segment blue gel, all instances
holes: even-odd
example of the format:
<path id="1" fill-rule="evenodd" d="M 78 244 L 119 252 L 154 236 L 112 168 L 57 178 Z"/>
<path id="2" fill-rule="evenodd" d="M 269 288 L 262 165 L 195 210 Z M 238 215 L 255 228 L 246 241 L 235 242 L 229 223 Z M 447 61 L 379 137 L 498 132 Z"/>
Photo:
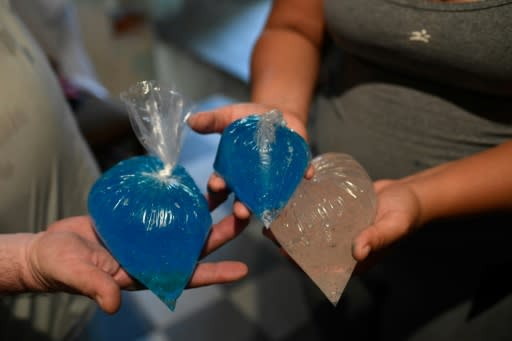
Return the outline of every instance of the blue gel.
<path id="1" fill-rule="evenodd" d="M 108 171 L 95 183 L 90 192 L 88 200 L 89 212 L 93 219 L 98 234 L 106 246 L 127 272 L 158 296 L 173 311 L 177 300 L 181 294 L 193 273 L 212 222 L 206 200 L 186 170 L 177 164 L 171 172 L 166 170 L 159 158 L 151 156 L 141 156 L 122 161 Z"/>
<path id="2" fill-rule="evenodd" d="M 303 177 L 310 159 L 310 154 L 308 146 L 304 139 L 285 125 L 283 121 L 270 121 L 272 125 L 270 137 L 266 128 L 262 129 L 260 120 L 266 119 L 259 115 L 251 115 L 230 124 L 224 131 L 221 138 L 214 163 L 214 169 L 224 180 L 240 201 L 246 205 L 267 227 L 277 217 L 292 195 Z"/>

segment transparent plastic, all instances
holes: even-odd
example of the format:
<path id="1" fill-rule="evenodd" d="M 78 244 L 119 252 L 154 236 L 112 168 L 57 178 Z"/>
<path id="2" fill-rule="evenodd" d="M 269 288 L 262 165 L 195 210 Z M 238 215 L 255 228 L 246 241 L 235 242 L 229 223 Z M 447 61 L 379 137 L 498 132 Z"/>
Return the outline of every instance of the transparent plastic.
<path id="1" fill-rule="evenodd" d="M 126 91 L 121 93 L 121 100 L 125 103 L 134 132 L 141 143 L 149 153 L 155 155 L 165 164 L 169 171 L 176 165 L 181 148 L 182 134 L 188 118 L 191 112 L 191 106 L 185 98 L 178 92 L 170 88 L 163 87 L 154 81 L 141 81 Z"/>
<path id="2" fill-rule="evenodd" d="M 224 180 L 237 197 L 243 203 L 268 227 L 286 204 L 303 177 L 310 159 L 309 147 L 302 137 L 287 127 L 281 113 L 277 109 L 261 115 L 251 115 L 239 120 L 235 121 L 225 128 L 220 141 L 214 165 L 214 169 Z"/>
<path id="3" fill-rule="evenodd" d="M 328 153 L 319 156 L 311 161 L 316 173 L 311 180 L 303 180 L 281 213 L 270 226 L 271 231 L 283 248 L 316 284 L 331 302 L 336 305 L 356 265 L 351 253 L 352 241 L 359 232 L 373 222 L 376 211 L 376 197 L 371 180 L 362 166 L 349 155 L 337 153 Z"/>
<path id="4" fill-rule="evenodd" d="M 91 189 L 88 200 L 89 212 L 93 219 L 97 233 L 113 255 L 128 273 L 142 283 L 162 300 L 170 309 L 174 310 L 177 298 L 181 295 L 194 270 L 212 221 L 205 198 L 187 171 L 177 163 L 180 149 L 182 132 L 188 112 L 186 99 L 176 91 L 162 87 L 151 81 L 144 81 L 137 84 L 121 95 L 122 100 L 126 103 L 134 130 L 141 143 L 152 155 L 136 157 L 120 162 L 101 176 Z"/>

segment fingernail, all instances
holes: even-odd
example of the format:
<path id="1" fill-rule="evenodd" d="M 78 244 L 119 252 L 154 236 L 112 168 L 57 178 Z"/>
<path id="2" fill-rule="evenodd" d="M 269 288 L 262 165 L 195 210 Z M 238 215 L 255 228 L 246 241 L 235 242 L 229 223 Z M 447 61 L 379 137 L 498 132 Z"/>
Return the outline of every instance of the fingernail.
<path id="1" fill-rule="evenodd" d="M 102 302 L 103 304 L 102 297 L 101 299 L 100 295 L 96 295 L 95 298 L 95 300 L 100 307 L 102 307 Z"/>
<path id="2" fill-rule="evenodd" d="M 369 254 L 371 250 L 371 249 L 370 245 L 366 245 L 361 248 L 361 255 L 364 260 Z"/>
<path id="3" fill-rule="evenodd" d="M 355 259 L 358 260 L 362 260 L 366 258 L 369 254 L 371 252 L 371 248 L 369 244 L 363 245 L 365 246 L 360 247 L 360 252 L 357 252 L 358 248 L 357 244 L 353 243 L 355 244 L 352 244 L 352 254 L 354 255 L 358 254 L 360 255 L 359 259 Z"/>

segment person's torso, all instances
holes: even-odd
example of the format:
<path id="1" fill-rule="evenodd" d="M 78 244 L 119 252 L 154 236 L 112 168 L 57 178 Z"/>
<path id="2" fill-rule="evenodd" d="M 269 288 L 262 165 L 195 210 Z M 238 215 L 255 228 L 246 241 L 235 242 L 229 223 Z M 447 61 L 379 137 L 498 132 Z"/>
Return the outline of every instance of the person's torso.
<path id="1" fill-rule="evenodd" d="M 463 3 L 436 2 L 425 0 L 325 0 L 325 12 L 328 28 L 334 39 L 344 50 L 378 64 L 416 75 L 485 92 L 497 94 L 512 94 L 512 0 L 487 0 Z"/>
<path id="2" fill-rule="evenodd" d="M 311 135 L 317 152 L 338 151 L 348 153 L 361 162 L 373 178 L 398 178 L 452 160 L 464 157 L 496 145 L 512 137 L 512 0 L 489 0 L 470 3 L 451 3 L 420 0 L 325 0 L 325 13 L 328 29 L 333 37 L 324 57 L 319 90 L 321 104 L 312 118 L 314 129 Z"/>
<path id="3" fill-rule="evenodd" d="M 0 233 L 18 233 L 42 231 L 52 221 L 71 215 L 85 214 L 87 191 L 98 175 L 97 167 L 81 136 L 56 79 L 45 56 L 12 11 L 7 0 L 0 0 L 0 213 Z M 0 340 L 64 340 L 84 324 L 95 307 L 93 301 L 85 297 L 63 293 L 25 294 L 0 296 Z"/>

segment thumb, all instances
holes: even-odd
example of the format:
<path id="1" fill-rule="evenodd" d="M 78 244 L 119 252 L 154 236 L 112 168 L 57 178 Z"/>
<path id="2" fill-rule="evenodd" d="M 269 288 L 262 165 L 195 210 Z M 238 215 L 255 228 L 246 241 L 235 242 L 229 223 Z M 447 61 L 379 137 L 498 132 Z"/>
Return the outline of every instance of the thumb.
<path id="1" fill-rule="evenodd" d="M 119 309 L 121 302 L 121 293 L 119 287 L 111 275 L 103 271 L 92 265 L 86 264 L 76 265 L 75 271 L 71 277 L 70 275 L 65 283 L 69 286 L 77 290 L 82 294 L 89 297 L 97 302 L 101 309 L 110 314 L 114 313 Z"/>
<path id="2" fill-rule="evenodd" d="M 392 214 L 387 214 L 373 224 L 363 230 L 354 240 L 352 251 L 354 259 L 359 262 L 365 260 L 369 254 L 378 251 L 394 242 L 407 233 L 408 227 L 409 225 L 396 217 Z"/>
<path id="3" fill-rule="evenodd" d="M 222 133 L 225 127 L 229 125 L 232 120 L 231 109 L 228 107 L 224 107 L 211 111 L 200 112 L 192 115 L 188 118 L 187 122 L 191 129 L 199 133 L 205 134 L 212 133 Z"/>

